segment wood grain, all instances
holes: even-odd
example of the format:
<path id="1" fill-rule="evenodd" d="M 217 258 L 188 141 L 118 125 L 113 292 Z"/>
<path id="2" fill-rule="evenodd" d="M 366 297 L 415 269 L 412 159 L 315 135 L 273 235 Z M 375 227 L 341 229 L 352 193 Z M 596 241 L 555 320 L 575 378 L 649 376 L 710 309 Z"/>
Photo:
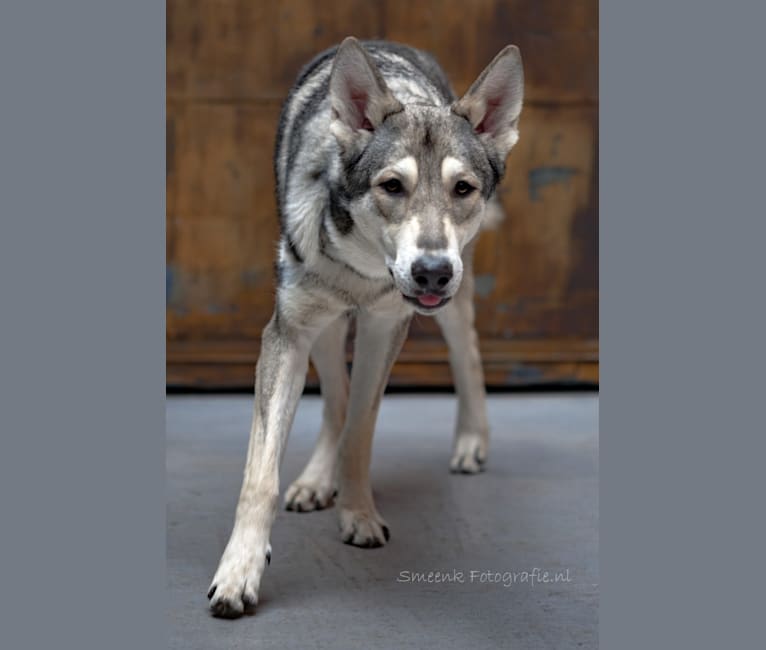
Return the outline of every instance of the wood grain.
<path id="1" fill-rule="evenodd" d="M 531 385 L 548 382 L 592 383 L 598 381 L 598 207 L 597 154 L 598 102 L 597 71 L 598 13 L 596 0 L 561 2 L 550 0 L 438 0 L 325 1 L 289 0 L 267 3 L 238 0 L 167 0 L 167 308 L 168 384 L 177 386 L 226 387 L 251 385 L 260 334 L 272 312 L 274 292 L 273 262 L 278 232 L 271 158 L 280 106 L 300 67 L 315 54 L 351 33 L 361 38 L 387 38 L 431 50 L 446 69 L 457 91 L 462 93 L 499 50 L 509 42 L 520 45 L 525 61 L 526 93 L 519 143 L 511 154 L 500 195 L 508 216 L 499 229 L 484 234 L 476 252 L 477 320 L 488 383 L 495 386 Z M 393 372 L 392 385 L 442 386 L 451 384 L 445 349 L 433 319 L 416 317 L 403 355 Z"/>
<path id="2" fill-rule="evenodd" d="M 497 388 L 546 384 L 593 385 L 598 383 L 598 344 L 594 341 L 561 340 L 557 341 L 527 341 L 485 340 L 480 343 L 487 385 L 492 388 Z M 168 385 L 176 387 L 207 388 L 235 388 L 252 390 L 254 385 L 254 369 L 260 347 L 259 341 L 220 341 L 205 344 L 176 342 L 168 347 Z M 446 347 L 441 341 L 417 341 L 410 339 L 406 343 L 390 377 L 389 385 L 399 387 L 443 387 L 452 385 Z M 306 383 L 310 387 L 317 387 L 317 378 L 312 368 Z M 347 360 L 351 364 L 353 347 L 348 345 Z"/>
<path id="3" fill-rule="evenodd" d="M 597 101 L 598 9 L 597 0 L 525 0 L 521 1 L 475 0 L 285 0 L 281 2 L 254 2 L 250 0 L 167 0 L 167 92 L 170 99 L 241 101 L 283 100 L 298 71 L 313 55 L 351 35 L 364 39 L 390 39 L 429 50 L 437 56 L 459 92 L 463 92 L 503 46 L 513 42 L 521 48 L 525 61 L 527 102 L 559 103 Z"/>

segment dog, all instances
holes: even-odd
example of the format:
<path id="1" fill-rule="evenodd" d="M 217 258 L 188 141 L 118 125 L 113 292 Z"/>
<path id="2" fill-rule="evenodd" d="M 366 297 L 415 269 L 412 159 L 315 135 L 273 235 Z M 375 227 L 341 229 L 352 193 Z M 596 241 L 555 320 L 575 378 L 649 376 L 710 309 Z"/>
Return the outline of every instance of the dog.
<path id="1" fill-rule="evenodd" d="M 369 477 L 372 438 L 380 401 L 414 313 L 435 317 L 446 339 L 459 403 L 451 470 L 469 474 L 479 472 L 486 462 L 488 438 L 484 383 L 474 323 L 472 257 L 479 232 L 503 215 L 494 190 L 504 174 L 506 157 L 518 138 L 518 125 L 523 99 L 523 70 L 519 49 L 511 44 L 502 50 L 458 101 L 436 59 L 417 49 L 388 42 L 360 42 L 352 37 L 318 55 L 301 72 L 284 105 L 278 128 L 274 163 L 281 230 L 278 251 L 275 309 L 263 332 L 255 382 L 255 402 L 245 470 L 233 530 L 207 594 L 214 616 L 233 618 L 255 610 L 263 570 L 271 558 L 270 532 L 279 500 L 279 467 L 311 358 L 318 374 L 325 407 L 317 445 L 305 469 L 285 494 L 286 509 L 301 512 L 337 505 L 342 542 L 363 547 L 380 547 L 390 539 L 388 526 L 375 507 Z M 344 359 L 349 318 L 356 321 L 355 351 L 350 381 Z"/>

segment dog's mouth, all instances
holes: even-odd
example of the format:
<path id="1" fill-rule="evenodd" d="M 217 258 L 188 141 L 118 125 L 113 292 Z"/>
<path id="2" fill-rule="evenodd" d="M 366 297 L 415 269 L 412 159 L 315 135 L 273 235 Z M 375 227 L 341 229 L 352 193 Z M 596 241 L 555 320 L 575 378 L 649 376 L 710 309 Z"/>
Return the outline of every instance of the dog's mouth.
<path id="1" fill-rule="evenodd" d="M 451 300 L 452 296 L 446 296 L 434 293 L 418 292 L 414 295 L 410 295 L 400 290 L 405 300 L 416 306 L 421 313 L 430 313 L 434 312 L 446 304 Z M 396 282 L 395 275 L 391 267 L 387 265 L 388 272 L 392 279 Z"/>
<path id="2" fill-rule="evenodd" d="M 424 311 L 435 311 L 451 300 L 451 296 L 446 297 L 431 293 L 425 293 L 414 296 L 410 296 L 403 293 L 403 297 L 409 302 L 415 305 Z"/>

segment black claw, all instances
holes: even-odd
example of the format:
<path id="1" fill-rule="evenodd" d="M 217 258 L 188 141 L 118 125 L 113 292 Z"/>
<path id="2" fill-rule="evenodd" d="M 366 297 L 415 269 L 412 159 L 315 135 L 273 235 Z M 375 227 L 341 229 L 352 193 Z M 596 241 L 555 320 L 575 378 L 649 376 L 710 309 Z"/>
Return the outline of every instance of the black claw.
<path id="1" fill-rule="evenodd" d="M 209 600 L 213 597 L 217 588 L 217 585 L 213 585 L 209 590 L 207 594 L 208 601 Z"/>
<path id="2" fill-rule="evenodd" d="M 271 551 L 269 550 L 266 551 L 266 556 L 267 564 L 270 565 L 271 559 Z"/>
<path id="3" fill-rule="evenodd" d="M 353 540 L 350 543 L 358 547 L 363 548 L 376 548 L 380 547 L 384 544 L 379 540 L 377 538 L 368 536 L 364 538 L 364 541 L 360 543 L 354 543 Z"/>
<path id="4" fill-rule="evenodd" d="M 389 541 L 390 537 L 390 534 L 389 529 L 386 525 L 382 526 L 382 530 L 386 541 Z"/>
<path id="5" fill-rule="evenodd" d="M 357 530 L 353 526 L 351 532 L 342 537 L 342 541 L 345 543 L 349 544 L 353 544 L 353 539 Z"/>
<path id="6" fill-rule="evenodd" d="M 240 617 L 243 613 L 230 605 L 228 601 L 224 600 L 220 600 L 211 605 L 212 614 L 217 617 L 232 619 Z"/>
<path id="7" fill-rule="evenodd" d="M 254 612 L 257 604 L 257 601 L 251 597 L 247 595 L 243 594 L 242 596 L 242 600 L 244 607 L 245 612 L 250 613 Z"/>

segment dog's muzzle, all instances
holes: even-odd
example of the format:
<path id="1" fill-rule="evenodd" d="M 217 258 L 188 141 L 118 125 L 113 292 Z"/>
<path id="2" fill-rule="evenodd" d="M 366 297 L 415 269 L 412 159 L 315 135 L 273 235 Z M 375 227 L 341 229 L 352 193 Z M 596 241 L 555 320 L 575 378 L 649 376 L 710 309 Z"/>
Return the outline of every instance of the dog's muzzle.
<path id="1" fill-rule="evenodd" d="M 441 307 L 452 297 L 446 292 L 453 278 L 453 266 L 448 257 L 426 254 L 417 258 L 411 265 L 411 279 L 410 283 L 412 290 L 410 294 L 403 292 L 405 299 L 415 305 L 423 313 L 433 312 Z"/>
<path id="2" fill-rule="evenodd" d="M 437 293 L 444 290 L 451 280 L 453 276 L 453 268 L 449 258 L 431 255 L 425 255 L 416 259 L 412 264 L 411 271 L 412 279 L 419 289 L 427 293 Z"/>
<path id="3" fill-rule="evenodd" d="M 448 256 L 427 253 L 416 257 L 409 267 L 396 266 L 396 273 L 389 265 L 389 272 L 406 301 L 414 305 L 419 313 L 429 315 L 434 313 L 450 301 L 457 288 L 462 274 L 462 269 L 457 269 L 457 274 L 451 260 Z"/>

